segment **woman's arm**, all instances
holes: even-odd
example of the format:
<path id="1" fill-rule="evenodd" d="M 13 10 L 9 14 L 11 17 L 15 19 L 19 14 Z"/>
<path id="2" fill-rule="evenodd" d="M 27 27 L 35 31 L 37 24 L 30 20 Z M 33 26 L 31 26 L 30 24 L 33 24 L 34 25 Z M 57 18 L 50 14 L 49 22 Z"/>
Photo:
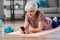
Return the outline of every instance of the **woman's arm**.
<path id="1" fill-rule="evenodd" d="M 27 29 L 29 28 L 29 22 L 27 21 L 25 21 L 24 28 Z"/>
<path id="2" fill-rule="evenodd" d="M 26 13 L 25 20 L 24 26 L 26 30 L 27 28 L 28 30 L 29 26 L 28 17 Z"/>
<path id="3" fill-rule="evenodd" d="M 44 21 L 39 21 L 38 24 L 38 28 L 34 29 L 32 29 L 30 30 L 34 33 L 42 31 L 45 24 Z"/>
<path id="4" fill-rule="evenodd" d="M 21 29 L 21 33 L 25 34 L 26 30 L 28 29 L 29 29 L 29 24 L 27 15 L 27 13 L 25 17 L 24 28 L 25 30 L 23 32 Z"/>
<path id="5" fill-rule="evenodd" d="M 25 26 L 24 24 L 25 28 L 25 32 L 24 30 L 25 34 L 29 34 L 32 33 L 29 29 L 29 22 L 25 21 Z"/>

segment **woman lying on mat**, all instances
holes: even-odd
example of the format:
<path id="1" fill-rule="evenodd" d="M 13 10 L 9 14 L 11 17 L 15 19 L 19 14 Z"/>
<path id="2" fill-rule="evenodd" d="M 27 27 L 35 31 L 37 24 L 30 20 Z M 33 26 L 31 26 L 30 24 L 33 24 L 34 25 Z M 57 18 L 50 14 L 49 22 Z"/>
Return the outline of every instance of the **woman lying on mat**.
<path id="1" fill-rule="evenodd" d="M 44 30 L 55 28 L 58 26 L 59 26 L 60 22 L 60 20 L 59 22 L 55 16 L 53 19 L 46 17 L 45 16 L 43 11 L 39 10 L 38 9 L 36 3 L 32 2 L 27 2 L 26 6 L 25 7 L 26 14 L 25 21 L 25 26 L 24 24 L 25 31 L 23 31 L 27 34 L 33 33 L 40 32 Z M 33 29 L 29 30 L 29 26 L 30 24 Z"/>

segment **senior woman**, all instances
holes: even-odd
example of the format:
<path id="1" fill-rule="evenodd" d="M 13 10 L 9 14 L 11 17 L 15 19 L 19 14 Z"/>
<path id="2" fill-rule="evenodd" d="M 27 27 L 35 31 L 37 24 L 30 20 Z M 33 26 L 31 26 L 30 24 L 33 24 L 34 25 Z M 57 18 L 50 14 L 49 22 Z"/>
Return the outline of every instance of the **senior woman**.
<path id="1" fill-rule="evenodd" d="M 45 30 L 50 29 L 52 29 L 52 19 L 51 19 L 47 17 L 45 17 L 44 12 L 40 10 L 38 10 L 37 4 L 31 1 L 29 3 L 28 1 L 25 7 L 26 14 L 25 19 L 25 26 L 24 24 L 25 31 L 23 31 L 27 34 L 39 32 L 42 32 L 40 31 L 47 29 Z M 29 26 L 30 24 L 33 29 L 29 30 Z"/>

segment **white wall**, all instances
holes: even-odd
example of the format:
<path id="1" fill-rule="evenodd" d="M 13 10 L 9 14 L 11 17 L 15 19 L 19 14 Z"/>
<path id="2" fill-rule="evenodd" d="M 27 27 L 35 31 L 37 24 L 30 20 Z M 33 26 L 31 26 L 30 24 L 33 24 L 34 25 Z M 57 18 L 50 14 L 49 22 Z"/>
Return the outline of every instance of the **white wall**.
<path id="1" fill-rule="evenodd" d="M 19 10 L 15 10 L 15 15 L 16 13 L 15 17 L 16 15 L 20 15 L 20 16 L 24 14 L 23 9 Z M 8 10 L 4 9 L 4 13 L 6 17 L 11 17 L 10 10 Z M 21 1 L 17 1 L 17 0 L 13 3 L 18 3 L 22 6 L 19 7 L 23 8 L 23 1 L 19 0 Z M 4 5 L 10 5 L 10 2 L 5 0 L 4 1 Z M 34 0 L 26 0 L 29 1 L 36 1 Z"/>

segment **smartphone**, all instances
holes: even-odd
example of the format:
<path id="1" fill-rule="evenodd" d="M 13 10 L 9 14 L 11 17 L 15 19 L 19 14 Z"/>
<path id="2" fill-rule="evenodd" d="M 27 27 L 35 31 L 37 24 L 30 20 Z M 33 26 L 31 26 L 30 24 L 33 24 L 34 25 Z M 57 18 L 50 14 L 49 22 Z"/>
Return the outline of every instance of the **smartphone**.
<path id="1" fill-rule="evenodd" d="M 26 29 L 24 27 L 20 27 L 22 30 L 23 31 Z"/>

